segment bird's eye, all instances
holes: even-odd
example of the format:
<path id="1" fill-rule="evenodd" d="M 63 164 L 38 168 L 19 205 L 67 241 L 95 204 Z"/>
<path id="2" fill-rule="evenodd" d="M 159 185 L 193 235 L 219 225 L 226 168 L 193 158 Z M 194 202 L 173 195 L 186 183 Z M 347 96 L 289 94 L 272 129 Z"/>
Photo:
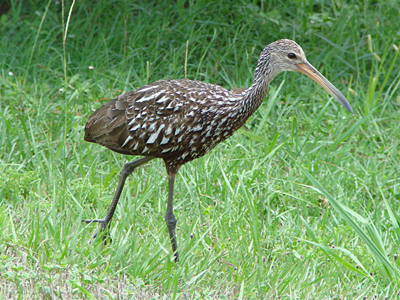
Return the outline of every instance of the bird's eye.
<path id="1" fill-rule="evenodd" d="M 297 59 L 296 54 L 292 53 L 288 53 L 288 55 L 287 55 L 289 59 L 296 59 L 296 57 Z"/>

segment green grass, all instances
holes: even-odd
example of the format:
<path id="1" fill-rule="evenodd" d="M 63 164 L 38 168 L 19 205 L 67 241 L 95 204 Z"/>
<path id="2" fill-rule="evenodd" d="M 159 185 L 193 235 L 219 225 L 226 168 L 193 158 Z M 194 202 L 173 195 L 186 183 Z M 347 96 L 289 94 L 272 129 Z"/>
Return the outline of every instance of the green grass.
<path id="1" fill-rule="evenodd" d="M 231 1 L 182 1 L 142 4 L 126 1 L 77 1 L 71 11 L 71 3 L 32 1 L 11 1 L 9 10 L 0 20 L 0 296 L 22 299 L 40 298 L 159 299 L 242 299 L 265 298 L 300 299 L 349 299 L 396 298 L 400 289 L 400 223 L 400 109 L 399 31 L 397 27 L 399 12 L 397 1 L 292 1 Z M 103 217 L 112 198 L 122 166 L 129 158 L 83 141 L 83 127 L 91 112 L 113 97 L 159 79 L 185 77 L 230 87 L 249 87 L 259 53 L 265 45 L 279 38 L 295 39 L 303 48 L 309 60 L 346 95 L 356 113 L 350 115 L 310 80 L 299 74 L 282 74 L 274 80 L 264 103 L 241 130 L 206 156 L 184 166 L 177 177 L 175 192 L 175 211 L 181 262 L 174 264 L 164 218 L 167 195 L 167 177 L 162 161 L 154 161 L 139 169 L 130 177 L 112 223 L 112 244 L 88 243 L 97 226 L 80 223 L 82 218 Z M 68 34 L 62 46 L 68 23 Z"/>

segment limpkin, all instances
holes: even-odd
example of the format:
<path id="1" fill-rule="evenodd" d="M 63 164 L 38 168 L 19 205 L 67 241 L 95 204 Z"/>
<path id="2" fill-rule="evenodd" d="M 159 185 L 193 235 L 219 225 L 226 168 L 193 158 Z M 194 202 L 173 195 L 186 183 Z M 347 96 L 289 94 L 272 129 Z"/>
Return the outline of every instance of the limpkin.
<path id="1" fill-rule="evenodd" d="M 173 212 L 173 191 L 176 174 L 182 165 L 204 155 L 239 129 L 261 104 L 266 95 L 269 83 L 281 71 L 295 71 L 305 74 L 325 89 L 331 96 L 352 113 L 352 108 L 340 91 L 336 88 L 308 62 L 302 49 L 296 42 L 286 39 L 273 42 L 264 48 L 258 60 L 252 85 L 240 93 L 231 91 L 216 85 L 186 79 L 174 80 L 160 80 L 142 87 L 134 91 L 122 94 L 101 107 L 91 115 L 85 127 L 85 140 L 102 145 L 116 152 L 128 155 L 138 155 L 143 157 L 127 163 L 123 167 L 113 200 L 104 219 L 82 220 L 87 223 L 100 222 L 102 231 L 107 228 L 113 216 L 127 177 L 139 166 L 155 158 L 162 158 L 165 163 L 169 182 L 168 201 L 165 219 L 169 234 L 175 261 L 178 261 L 177 244 L 175 230 L 177 222 Z"/>

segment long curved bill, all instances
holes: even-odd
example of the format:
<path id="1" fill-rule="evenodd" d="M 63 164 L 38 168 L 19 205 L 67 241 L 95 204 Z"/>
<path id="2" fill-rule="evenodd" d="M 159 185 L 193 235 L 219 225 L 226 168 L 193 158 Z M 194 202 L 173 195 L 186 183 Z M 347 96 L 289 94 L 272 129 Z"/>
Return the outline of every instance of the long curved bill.
<path id="1" fill-rule="evenodd" d="M 327 79 L 316 69 L 310 64 L 310 63 L 306 62 L 305 63 L 301 63 L 297 64 L 298 69 L 297 71 L 309 77 L 310 78 L 322 87 L 337 101 L 351 113 L 353 113 L 352 107 L 350 105 L 346 99 L 340 91 Z"/>

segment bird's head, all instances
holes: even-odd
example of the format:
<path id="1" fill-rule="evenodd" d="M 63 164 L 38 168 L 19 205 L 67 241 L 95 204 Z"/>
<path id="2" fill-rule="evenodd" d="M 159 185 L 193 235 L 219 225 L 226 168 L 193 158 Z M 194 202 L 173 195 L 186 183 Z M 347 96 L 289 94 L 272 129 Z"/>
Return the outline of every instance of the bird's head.
<path id="1" fill-rule="evenodd" d="M 307 76 L 324 88 L 330 95 L 350 112 L 353 113 L 351 106 L 341 92 L 314 67 L 308 62 L 302 48 L 294 41 L 286 39 L 281 39 L 270 44 L 262 51 L 260 58 L 261 65 L 259 66 L 262 68 L 263 63 L 268 62 L 270 72 L 272 72 L 272 77 L 283 71 L 294 71 L 299 72 Z"/>

